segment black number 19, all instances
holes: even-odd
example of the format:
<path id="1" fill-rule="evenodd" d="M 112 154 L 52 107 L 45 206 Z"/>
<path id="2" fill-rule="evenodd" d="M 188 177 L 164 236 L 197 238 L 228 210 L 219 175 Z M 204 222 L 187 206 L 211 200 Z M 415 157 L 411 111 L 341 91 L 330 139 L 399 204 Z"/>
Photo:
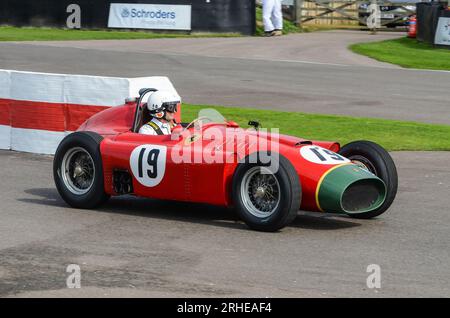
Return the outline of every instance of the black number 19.
<path id="1" fill-rule="evenodd" d="M 325 156 L 321 154 L 319 150 L 320 150 L 331 158 L 331 159 L 339 161 L 345 161 L 345 158 L 331 151 L 326 149 L 314 148 L 310 148 L 313 153 L 322 161 L 328 161 L 328 160 Z"/>
<path id="2" fill-rule="evenodd" d="M 157 177 L 158 173 L 157 168 L 157 162 L 160 151 L 159 149 L 153 149 L 151 150 L 150 150 L 147 156 L 147 162 L 149 166 L 149 168 L 147 172 L 148 177 L 153 179 Z M 138 165 L 138 172 L 139 178 L 143 178 L 143 163 L 145 151 L 147 150 L 146 148 L 142 148 L 139 154 Z"/>

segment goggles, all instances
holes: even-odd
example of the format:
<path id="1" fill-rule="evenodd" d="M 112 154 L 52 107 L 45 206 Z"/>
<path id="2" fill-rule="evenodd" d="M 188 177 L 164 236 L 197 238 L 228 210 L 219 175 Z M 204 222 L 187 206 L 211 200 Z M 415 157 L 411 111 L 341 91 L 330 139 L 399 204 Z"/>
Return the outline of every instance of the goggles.
<path id="1" fill-rule="evenodd" d="M 173 113 L 177 112 L 178 105 L 181 104 L 178 102 L 173 102 L 169 103 L 165 103 L 163 104 L 163 108 L 167 111 Z"/>

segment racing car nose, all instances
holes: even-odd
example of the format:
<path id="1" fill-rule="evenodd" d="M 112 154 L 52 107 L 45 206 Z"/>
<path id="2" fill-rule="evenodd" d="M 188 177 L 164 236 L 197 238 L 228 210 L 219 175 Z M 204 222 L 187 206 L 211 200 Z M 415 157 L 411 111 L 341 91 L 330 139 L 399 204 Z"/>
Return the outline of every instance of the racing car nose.
<path id="1" fill-rule="evenodd" d="M 319 207 L 323 212 L 342 213 L 349 214 L 370 212 L 377 209 L 384 203 L 386 196 L 386 186 L 382 180 L 368 171 L 354 164 L 346 164 L 332 169 L 322 177 L 322 181 L 318 186 L 316 193 L 316 200 Z"/>

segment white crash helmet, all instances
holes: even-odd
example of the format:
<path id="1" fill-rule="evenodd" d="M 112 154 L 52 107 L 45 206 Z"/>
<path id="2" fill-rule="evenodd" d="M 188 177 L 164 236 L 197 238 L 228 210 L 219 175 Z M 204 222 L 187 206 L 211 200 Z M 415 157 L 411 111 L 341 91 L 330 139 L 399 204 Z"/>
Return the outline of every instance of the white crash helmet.
<path id="1" fill-rule="evenodd" d="M 166 111 L 172 112 L 176 112 L 179 104 L 181 103 L 179 96 L 171 92 L 167 91 L 155 91 L 149 96 L 147 103 L 147 107 L 151 115 L 156 118 L 160 119 L 165 117 Z"/>

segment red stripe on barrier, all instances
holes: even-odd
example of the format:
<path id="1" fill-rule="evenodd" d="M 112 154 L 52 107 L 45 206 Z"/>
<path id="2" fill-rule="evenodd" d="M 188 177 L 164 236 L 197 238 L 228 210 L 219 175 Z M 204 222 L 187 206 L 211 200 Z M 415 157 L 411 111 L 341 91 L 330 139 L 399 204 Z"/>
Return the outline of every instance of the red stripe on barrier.
<path id="1" fill-rule="evenodd" d="M 19 101 L 11 100 L 10 106 L 11 114 L 11 126 L 15 128 L 36 129 L 54 131 L 65 131 L 65 113 L 63 104 L 39 102 Z"/>
<path id="2" fill-rule="evenodd" d="M 72 105 L 66 105 L 66 131 L 76 131 L 80 125 L 86 121 L 89 118 L 95 114 L 108 108 L 104 106 L 96 106 L 76 105 L 70 104 Z"/>
<path id="3" fill-rule="evenodd" d="M 0 99 L 0 125 L 4 125 L 9 126 L 11 125 L 10 114 L 10 100 L 4 99 Z"/>
<path id="4" fill-rule="evenodd" d="M 95 106 L 57 103 L 37 102 L 0 99 L 0 125 L 9 125 L 16 128 L 32 129 L 63 132 L 64 131 L 76 131 L 80 125 L 92 116 L 97 113 L 108 108 L 107 106 Z"/>
<path id="5" fill-rule="evenodd" d="M 111 107 L 105 106 L 97 106 L 73 104 L 52 103 L 42 102 L 23 101 L 4 99 L 0 99 L 0 125 L 7 125 L 16 128 L 32 129 L 61 132 L 66 131 L 76 131 L 84 122 L 95 114 Z M 181 114 L 181 106 L 176 115 L 177 122 L 180 122 Z"/>

